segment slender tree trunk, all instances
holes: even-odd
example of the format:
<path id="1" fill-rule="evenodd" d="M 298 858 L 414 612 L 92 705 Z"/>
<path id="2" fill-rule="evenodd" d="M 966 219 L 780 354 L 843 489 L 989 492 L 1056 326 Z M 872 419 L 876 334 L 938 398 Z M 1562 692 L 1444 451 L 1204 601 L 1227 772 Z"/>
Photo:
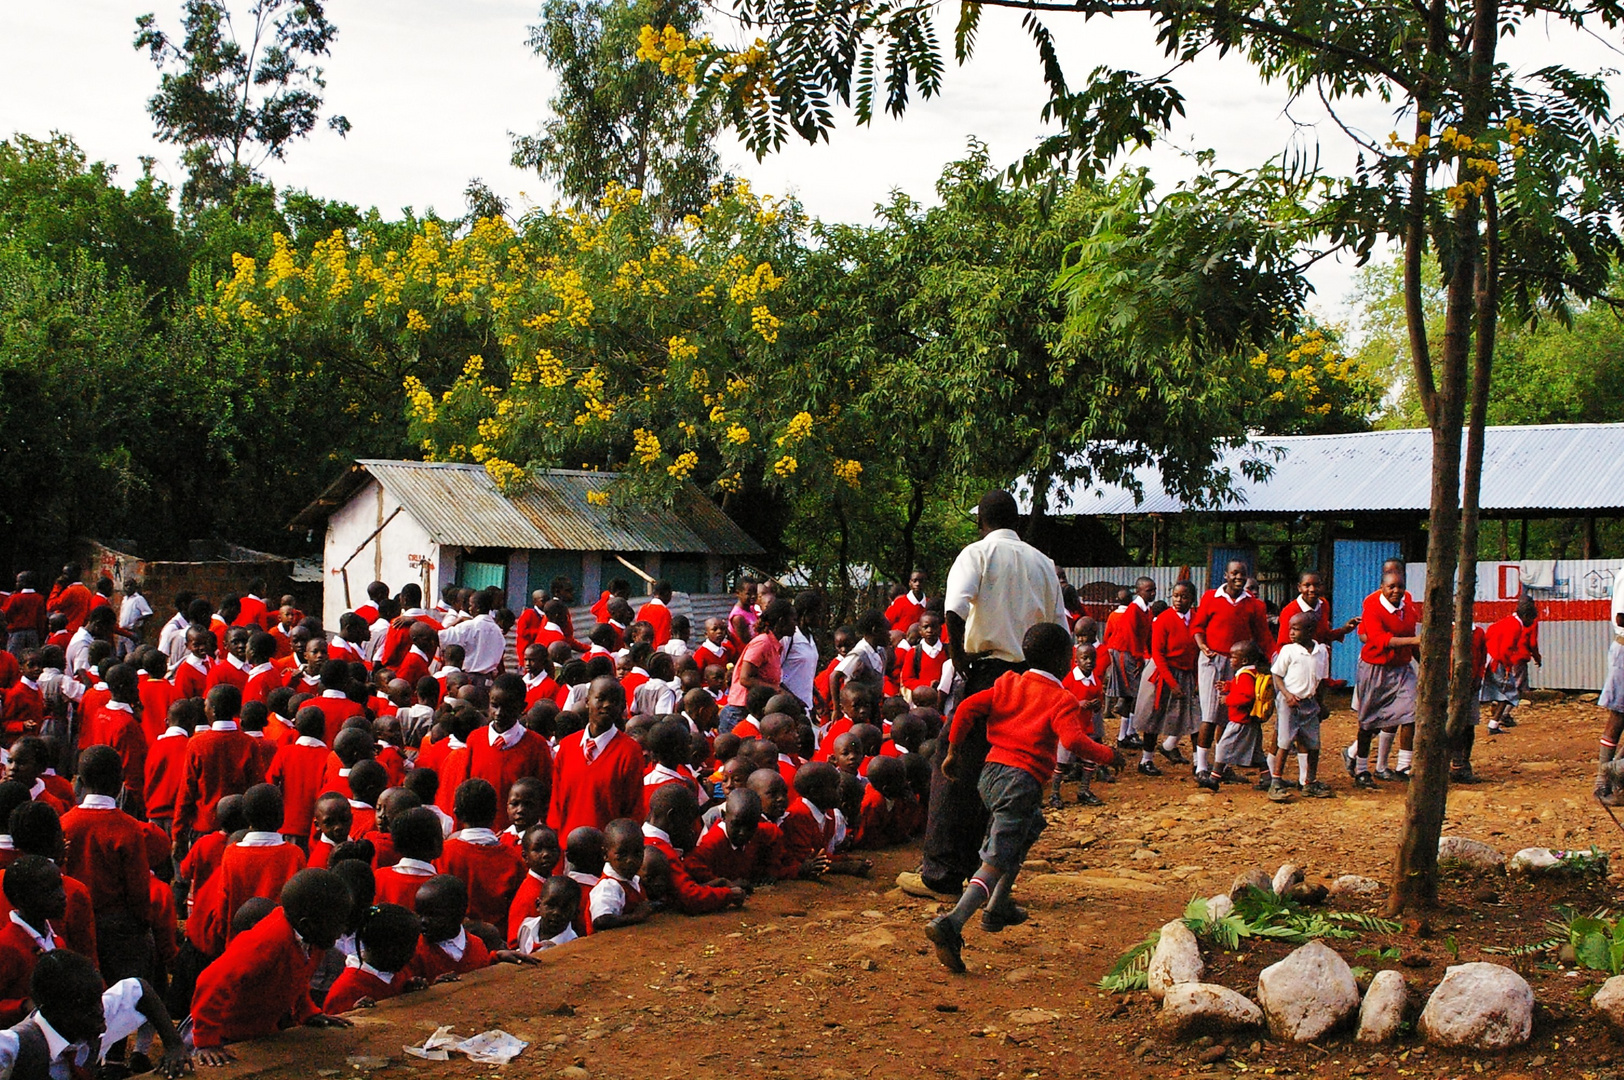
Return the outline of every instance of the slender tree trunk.
<path id="1" fill-rule="evenodd" d="M 906 580 L 917 565 L 916 532 L 925 507 L 926 485 L 913 480 L 909 480 L 911 494 L 908 513 L 903 530 L 903 565 L 898 568 L 900 572 L 900 580 Z"/>
<path id="2" fill-rule="evenodd" d="M 1027 543 L 1038 546 L 1039 533 L 1045 516 L 1048 491 L 1052 482 L 1052 472 L 1046 468 L 1037 473 L 1033 483 L 1032 496 L 1032 508 L 1026 525 L 1024 539 Z"/>
<path id="3" fill-rule="evenodd" d="M 838 557 L 838 568 L 841 590 L 838 621 L 843 623 L 848 620 L 851 609 L 854 588 L 850 576 L 849 547 L 849 525 L 843 502 L 837 493 L 834 500 L 834 508 L 839 530 Z"/>
<path id="4" fill-rule="evenodd" d="M 1425 335 L 1417 333 L 1416 319 L 1420 317 L 1419 254 L 1406 246 L 1406 308 L 1411 325 L 1412 359 L 1427 408 L 1433 448 L 1425 604 L 1420 631 L 1420 666 L 1416 713 L 1415 754 L 1387 913 L 1434 907 L 1437 897 L 1437 847 L 1445 814 L 1448 793 L 1451 625 L 1455 617 L 1455 573 L 1463 561 L 1461 483 L 1462 430 L 1467 394 L 1467 367 L 1479 318 L 1477 308 L 1481 252 L 1478 200 L 1469 197 L 1450 222 L 1453 244 L 1441 249 L 1449 258 L 1444 341 L 1436 372 L 1430 357 L 1413 351 Z M 1498 19 L 1498 0 L 1476 0 L 1471 51 L 1471 78 L 1462 114 L 1464 130 L 1476 138 L 1487 126 Z M 1413 241 L 1419 225 L 1413 216 L 1423 205 L 1412 190 L 1412 219 L 1407 241 Z M 1471 500 L 1474 539 L 1476 497 Z"/>

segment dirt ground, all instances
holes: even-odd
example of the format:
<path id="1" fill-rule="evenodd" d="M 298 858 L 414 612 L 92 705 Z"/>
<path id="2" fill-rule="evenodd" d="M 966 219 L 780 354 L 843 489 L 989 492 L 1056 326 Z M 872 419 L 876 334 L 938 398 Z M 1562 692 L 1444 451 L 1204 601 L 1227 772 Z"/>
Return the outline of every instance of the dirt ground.
<path id="1" fill-rule="evenodd" d="M 591 937 L 551 952 L 537 968 L 501 968 L 354 1014 L 353 1031 L 299 1031 L 238 1048 L 239 1064 L 210 1074 L 221 1077 L 435 1077 L 556 1076 L 701 1080 L 742 1075 L 803 1078 L 1227 1076 L 1624 1077 L 1624 1046 L 1593 1023 L 1584 1002 L 1602 977 L 1560 970 L 1547 955 L 1520 962 L 1541 1004 L 1533 1042 L 1510 1055 L 1478 1058 L 1424 1047 L 1412 1037 L 1376 1053 L 1343 1035 L 1303 1048 L 1247 1036 L 1230 1045 L 1169 1045 L 1156 1034 L 1154 1002 L 1145 994 L 1107 995 L 1094 984 L 1122 951 L 1183 910 L 1190 897 L 1224 891 L 1243 869 L 1295 861 L 1313 882 L 1349 873 L 1386 878 L 1405 795 L 1397 783 L 1357 795 L 1335 756 L 1328 755 L 1335 800 L 1274 804 L 1248 786 L 1199 793 L 1183 771 L 1099 787 L 1107 806 L 1056 811 L 1016 891 L 1033 918 L 996 936 L 967 929 L 967 976 L 952 976 L 938 965 L 921 935 L 921 924 L 941 907 L 897 891 L 894 876 L 917 863 L 913 848 L 879 853 L 871 879 L 838 877 L 758 891 L 743 911 L 702 918 L 663 916 L 641 927 Z M 1491 740 L 1480 727 L 1476 763 L 1484 783 L 1452 791 L 1446 833 L 1483 839 L 1506 853 L 1528 846 L 1624 851 L 1624 838 L 1590 796 L 1599 715 L 1593 704 L 1525 706 L 1516 729 Z M 1402 968 L 1415 995 L 1430 993 L 1454 959 L 1511 962 L 1481 949 L 1521 945 L 1545 937 L 1554 904 L 1589 910 L 1614 903 L 1619 874 L 1613 880 L 1534 885 L 1505 879 L 1446 881 L 1441 911 L 1398 935 L 1332 943 L 1355 965 Z M 532 1044 L 507 1067 L 416 1060 L 401 1053 L 444 1024 L 465 1035 L 500 1027 Z M 1254 995 L 1258 970 L 1289 952 L 1289 946 L 1244 943 L 1240 954 L 1208 953 L 1208 979 Z M 1344 699 L 1326 726 L 1326 746 L 1346 744 L 1353 725 Z M 1397 962 L 1354 957 L 1358 949 L 1397 944 L 1403 957 Z"/>

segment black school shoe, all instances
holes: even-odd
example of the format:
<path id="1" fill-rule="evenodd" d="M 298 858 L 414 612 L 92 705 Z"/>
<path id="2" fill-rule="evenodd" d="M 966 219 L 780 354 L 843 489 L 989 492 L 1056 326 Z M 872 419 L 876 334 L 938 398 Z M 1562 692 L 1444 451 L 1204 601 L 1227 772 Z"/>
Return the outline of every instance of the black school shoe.
<path id="1" fill-rule="evenodd" d="M 990 933 L 998 933 L 1008 926 L 1020 925 L 1028 920 L 1029 914 L 1025 907 L 1012 903 L 1007 907 L 996 911 L 989 907 L 982 912 L 981 925 L 983 930 Z"/>
<path id="2" fill-rule="evenodd" d="M 1221 788 L 1219 780 L 1212 772 L 1204 771 L 1196 774 L 1194 779 L 1196 786 L 1213 791 L 1217 791 Z"/>
<path id="3" fill-rule="evenodd" d="M 1136 734 L 1131 734 L 1125 738 L 1119 740 L 1115 743 L 1117 749 L 1124 750 L 1139 750 L 1143 749 L 1142 739 Z"/>
<path id="4" fill-rule="evenodd" d="M 1084 789 L 1079 791 L 1077 798 L 1077 804 L 1092 807 L 1100 807 L 1105 805 L 1104 800 L 1089 790 Z"/>
<path id="5" fill-rule="evenodd" d="M 1177 746 L 1170 750 L 1164 747 L 1158 746 L 1157 751 L 1171 764 L 1177 765 L 1188 764 L 1190 760 L 1183 756 Z"/>
<path id="6" fill-rule="evenodd" d="M 1143 761 L 1137 766 L 1137 770 L 1140 774 L 1148 776 L 1157 777 L 1164 775 L 1163 771 L 1151 761 Z"/>
<path id="7" fill-rule="evenodd" d="M 1366 771 L 1357 774 L 1354 778 L 1354 784 L 1356 788 L 1367 790 L 1375 790 L 1377 786 L 1375 780 L 1370 772 Z"/>
<path id="8" fill-rule="evenodd" d="M 967 970 L 961 955 L 963 944 L 962 933 L 944 916 L 939 916 L 926 924 L 925 935 L 934 945 L 937 958 L 948 970 L 962 975 Z"/>

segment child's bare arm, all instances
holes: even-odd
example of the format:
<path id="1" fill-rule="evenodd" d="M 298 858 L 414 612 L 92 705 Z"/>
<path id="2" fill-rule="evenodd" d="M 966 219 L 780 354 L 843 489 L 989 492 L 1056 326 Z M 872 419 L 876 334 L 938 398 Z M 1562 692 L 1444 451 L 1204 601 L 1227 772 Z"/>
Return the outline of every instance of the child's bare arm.
<path id="1" fill-rule="evenodd" d="M 627 908 L 616 914 L 593 915 L 592 928 L 594 932 L 639 924 L 647 920 L 652 912 L 652 907 L 646 901 L 633 907 Z"/>
<path id="2" fill-rule="evenodd" d="M 829 860 L 828 872 L 838 874 L 866 877 L 872 869 L 872 860 L 854 858 L 841 855 Z"/>

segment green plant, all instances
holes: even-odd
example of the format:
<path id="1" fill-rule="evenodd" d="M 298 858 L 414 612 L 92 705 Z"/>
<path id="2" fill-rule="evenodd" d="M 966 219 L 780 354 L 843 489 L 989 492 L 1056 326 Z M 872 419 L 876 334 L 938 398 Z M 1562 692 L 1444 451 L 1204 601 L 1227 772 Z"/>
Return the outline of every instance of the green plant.
<path id="1" fill-rule="evenodd" d="M 1605 877 L 1609 868 L 1609 856 L 1593 845 L 1588 851 L 1569 851 L 1559 852 L 1562 872 L 1574 876 L 1586 876 Z"/>
<path id="2" fill-rule="evenodd" d="M 1557 907 L 1558 919 L 1548 921 L 1547 925 L 1556 935 L 1552 943 L 1566 943 L 1572 946 L 1578 964 L 1585 968 L 1614 975 L 1624 972 L 1624 920 L 1612 919 L 1610 910 L 1600 909 L 1588 916 L 1577 915 L 1571 908 Z"/>
<path id="3" fill-rule="evenodd" d="M 1159 942 L 1160 934 L 1159 930 L 1150 932 L 1149 936 L 1122 954 L 1098 984 L 1100 988 L 1113 992 L 1123 992 L 1148 989 L 1148 970 L 1153 950 Z"/>
<path id="4" fill-rule="evenodd" d="M 1237 949 L 1241 941 L 1250 938 L 1267 938 L 1300 945 L 1315 938 L 1352 939 L 1360 932 L 1395 933 L 1401 928 L 1398 923 L 1359 913 L 1307 911 L 1294 901 L 1265 890 L 1250 888 L 1235 900 L 1231 912 L 1215 920 L 1208 917 L 1205 898 L 1194 898 L 1187 907 L 1184 920 L 1192 932 L 1227 950 Z"/>
<path id="5" fill-rule="evenodd" d="M 1384 948 L 1372 947 L 1362 948 L 1355 953 L 1356 957 L 1370 956 L 1379 961 L 1398 961 L 1402 956 L 1401 950 L 1397 945 Z"/>

